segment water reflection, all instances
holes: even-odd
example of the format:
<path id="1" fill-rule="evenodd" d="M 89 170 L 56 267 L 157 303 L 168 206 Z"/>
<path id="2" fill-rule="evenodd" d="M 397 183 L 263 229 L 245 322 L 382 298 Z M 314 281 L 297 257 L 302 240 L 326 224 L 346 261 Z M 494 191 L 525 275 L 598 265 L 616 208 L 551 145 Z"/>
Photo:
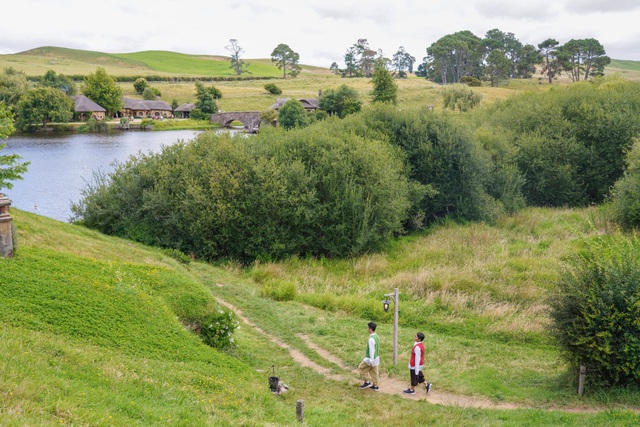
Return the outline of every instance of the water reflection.
<path id="1" fill-rule="evenodd" d="M 115 132 L 107 134 L 48 133 L 13 136 L 3 142 L 7 143 L 1 154 L 19 154 L 23 161 L 30 161 L 28 172 L 23 176 L 23 180 L 13 181 L 14 188 L 1 190 L 12 200 L 13 207 L 66 222 L 71 216 L 70 203 L 79 201 L 81 191 L 92 178 L 94 169 L 109 172 L 113 170 L 112 164 L 114 160 L 122 161 L 139 152 L 159 152 L 162 146 L 172 145 L 181 140 L 190 140 L 202 131 L 187 130 L 149 132 L 139 131 Z"/>

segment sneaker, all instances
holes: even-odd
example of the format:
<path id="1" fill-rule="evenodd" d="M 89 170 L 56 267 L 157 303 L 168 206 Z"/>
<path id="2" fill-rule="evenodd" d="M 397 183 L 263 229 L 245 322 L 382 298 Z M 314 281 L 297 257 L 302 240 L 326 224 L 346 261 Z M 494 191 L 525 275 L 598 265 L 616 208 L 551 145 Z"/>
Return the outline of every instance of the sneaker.
<path id="1" fill-rule="evenodd" d="M 408 394 L 415 394 L 415 390 L 413 390 L 409 388 L 409 389 L 404 390 L 403 393 Z"/>
<path id="2" fill-rule="evenodd" d="M 360 387 L 360 389 L 364 389 L 368 388 L 372 386 L 372 383 L 371 383 L 367 381 L 365 381 Z"/>
<path id="3" fill-rule="evenodd" d="M 371 385 L 371 389 L 374 391 L 379 391 L 379 386 L 374 386 L 376 385 L 372 386 Z"/>
<path id="4" fill-rule="evenodd" d="M 426 392 L 427 393 L 429 393 L 432 387 L 432 384 L 429 382 L 427 382 L 425 386 Z"/>

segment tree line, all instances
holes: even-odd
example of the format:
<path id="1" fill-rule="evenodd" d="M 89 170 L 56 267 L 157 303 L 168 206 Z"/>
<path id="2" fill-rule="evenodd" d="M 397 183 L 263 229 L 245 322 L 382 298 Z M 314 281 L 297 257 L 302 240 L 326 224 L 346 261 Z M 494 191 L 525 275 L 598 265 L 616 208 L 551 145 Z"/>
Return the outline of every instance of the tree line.
<path id="1" fill-rule="evenodd" d="M 482 38 L 467 30 L 445 35 L 430 45 L 426 50 L 427 54 L 415 70 L 415 74 L 433 81 L 444 84 L 461 82 L 464 77 L 473 77 L 496 85 L 501 81 L 516 78 L 531 78 L 539 65 L 542 75 L 546 75 L 550 83 L 563 73 L 570 77 L 573 82 L 603 75 L 604 69 L 610 62 L 603 46 L 595 39 L 573 39 L 561 46 L 557 40 L 550 38 L 543 41 L 536 46 L 521 43 L 513 33 L 492 29 Z M 382 51 L 371 48 L 367 39 L 359 39 L 344 53 L 344 69 L 335 62 L 329 68 L 342 77 L 371 77 L 374 62 L 382 62 L 398 78 L 403 78 L 414 71 L 416 60 L 402 45 L 389 59 Z"/>

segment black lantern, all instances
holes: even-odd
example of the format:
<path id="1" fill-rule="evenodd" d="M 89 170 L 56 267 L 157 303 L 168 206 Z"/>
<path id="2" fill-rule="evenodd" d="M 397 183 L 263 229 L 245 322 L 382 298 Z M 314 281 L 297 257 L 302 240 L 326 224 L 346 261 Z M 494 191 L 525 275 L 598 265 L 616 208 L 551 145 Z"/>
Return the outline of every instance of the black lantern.
<path id="1" fill-rule="evenodd" d="M 390 305 L 391 300 L 386 299 L 382 301 L 383 305 L 383 308 L 385 312 L 388 312 Z"/>

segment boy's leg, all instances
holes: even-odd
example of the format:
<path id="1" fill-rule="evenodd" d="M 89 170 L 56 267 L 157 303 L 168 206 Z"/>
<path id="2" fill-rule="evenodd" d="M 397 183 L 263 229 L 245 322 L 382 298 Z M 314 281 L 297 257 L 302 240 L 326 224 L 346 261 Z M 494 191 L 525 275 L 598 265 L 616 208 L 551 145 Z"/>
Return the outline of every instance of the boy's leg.
<path id="1" fill-rule="evenodd" d="M 371 381 L 371 377 L 370 372 L 371 367 L 366 362 L 365 364 L 364 359 L 360 364 L 358 368 L 361 378 L 365 381 Z"/>
<path id="2" fill-rule="evenodd" d="M 378 366 L 372 366 L 374 367 L 370 367 L 370 371 L 369 372 L 371 377 L 371 381 L 374 386 L 378 386 L 379 378 L 379 371 Z"/>

